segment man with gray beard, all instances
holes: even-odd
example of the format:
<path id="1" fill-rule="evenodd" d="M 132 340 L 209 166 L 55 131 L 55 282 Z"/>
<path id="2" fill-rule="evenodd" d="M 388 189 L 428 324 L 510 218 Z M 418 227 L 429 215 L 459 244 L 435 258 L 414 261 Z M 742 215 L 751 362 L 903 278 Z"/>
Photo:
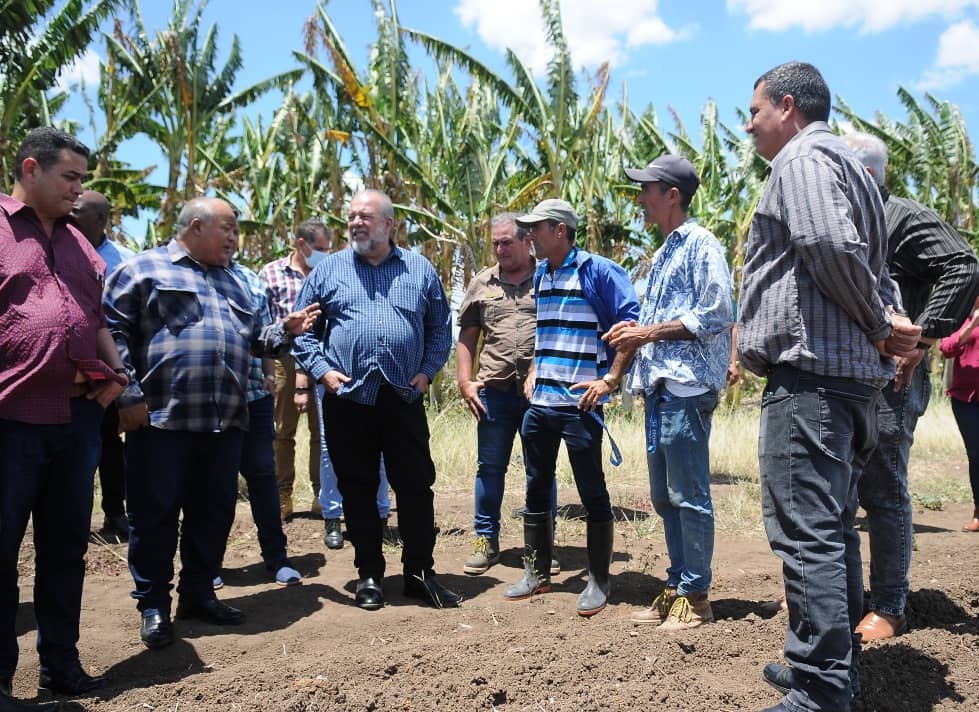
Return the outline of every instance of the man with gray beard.
<path id="1" fill-rule="evenodd" d="M 356 605 L 366 610 L 377 610 L 385 604 L 381 583 L 385 569 L 382 541 L 383 532 L 376 505 L 380 460 L 383 454 L 389 482 L 397 495 L 399 531 L 403 540 L 404 594 L 439 608 L 457 606 L 460 598 L 435 580 L 433 554 L 436 534 L 433 490 L 435 468 L 430 454 L 428 425 L 422 397 L 448 358 L 452 338 L 449 305 L 436 271 L 422 255 L 398 247 L 393 241 L 394 211 L 390 198 L 378 190 L 365 190 L 352 197 L 348 217 L 349 249 L 330 254 L 306 279 L 294 307 L 319 302 L 324 310 L 311 331 L 294 344 L 293 354 L 299 367 L 327 389 L 323 401 L 325 441 L 336 472 L 349 538 L 354 548 L 359 577 L 356 587 Z"/>

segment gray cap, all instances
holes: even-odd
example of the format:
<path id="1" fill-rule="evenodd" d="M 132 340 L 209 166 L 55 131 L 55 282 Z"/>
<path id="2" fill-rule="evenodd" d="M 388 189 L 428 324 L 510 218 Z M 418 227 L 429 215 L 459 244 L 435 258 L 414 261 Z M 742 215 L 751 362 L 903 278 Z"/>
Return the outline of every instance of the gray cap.
<path id="1" fill-rule="evenodd" d="M 531 213 L 517 217 L 516 222 L 522 227 L 529 227 L 539 222 L 551 220 L 563 223 L 569 228 L 576 229 L 578 224 L 578 215 L 568 202 L 558 199 L 547 199 L 536 205 Z"/>
<path id="2" fill-rule="evenodd" d="M 681 192 L 691 196 L 695 193 L 700 184 L 700 180 L 692 163 L 683 157 L 668 154 L 658 157 L 643 169 L 625 168 L 625 172 L 630 180 L 641 183 L 650 182 L 661 182 L 678 188 Z"/>

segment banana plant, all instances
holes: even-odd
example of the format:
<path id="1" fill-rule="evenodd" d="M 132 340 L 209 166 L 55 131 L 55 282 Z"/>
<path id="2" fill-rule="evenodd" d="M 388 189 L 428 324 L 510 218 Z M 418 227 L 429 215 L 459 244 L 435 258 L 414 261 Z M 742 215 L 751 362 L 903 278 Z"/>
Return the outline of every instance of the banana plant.
<path id="1" fill-rule="evenodd" d="M 56 0 L 0 0 L 0 88 L 0 177 L 8 187 L 14 180 L 13 158 L 20 143 L 29 130 L 37 126 L 53 124 L 52 118 L 67 97 L 65 91 L 51 94 L 60 74 L 85 52 L 98 32 L 101 24 L 114 10 L 127 4 L 124 0 L 69 0 L 55 11 Z"/>

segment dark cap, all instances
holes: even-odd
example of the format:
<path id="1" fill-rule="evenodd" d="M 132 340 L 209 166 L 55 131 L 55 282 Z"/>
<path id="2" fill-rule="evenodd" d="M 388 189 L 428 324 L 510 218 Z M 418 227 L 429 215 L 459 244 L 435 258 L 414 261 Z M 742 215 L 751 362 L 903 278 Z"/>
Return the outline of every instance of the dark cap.
<path id="1" fill-rule="evenodd" d="M 568 202 L 558 199 L 547 199 L 537 204 L 531 213 L 517 217 L 516 222 L 522 227 L 529 227 L 540 222 L 550 220 L 563 223 L 572 230 L 577 228 L 578 222 L 578 215 Z"/>
<path id="2" fill-rule="evenodd" d="M 681 192 L 691 196 L 695 193 L 700 184 L 700 180 L 693 165 L 686 158 L 669 154 L 658 157 L 643 169 L 625 168 L 625 173 L 630 180 L 641 183 L 650 182 L 661 182 L 678 188 Z"/>

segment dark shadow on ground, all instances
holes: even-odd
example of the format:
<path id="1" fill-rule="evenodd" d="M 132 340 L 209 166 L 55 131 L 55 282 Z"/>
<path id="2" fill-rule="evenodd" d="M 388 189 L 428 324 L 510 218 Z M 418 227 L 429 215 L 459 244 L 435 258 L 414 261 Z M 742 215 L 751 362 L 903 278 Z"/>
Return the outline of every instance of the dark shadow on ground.
<path id="1" fill-rule="evenodd" d="M 945 527 L 939 527 L 912 522 L 913 534 L 938 533 L 949 533 L 954 531 Z M 858 531 L 869 531 L 866 515 L 856 517 L 855 525 Z"/>
<path id="2" fill-rule="evenodd" d="M 632 521 L 648 519 L 651 515 L 650 512 L 638 509 L 613 505 L 612 509 L 613 513 L 613 517 L 615 521 Z M 558 518 L 569 520 L 585 520 L 587 516 L 587 512 L 583 505 L 579 503 L 572 503 L 559 506 L 558 511 Z"/>
<path id="3" fill-rule="evenodd" d="M 36 629 L 36 622 L 34 610 L 34 606 L 32 601 L 21 601 L 18 608 L 15 623 L 15 633 L 18 637 L 28 632 Z"/>
<path id="4" fill-rule="evenodd" d="M 104 673 L 107 685 L 98 695 L 101 699 L 108 700 L 135 687 L 148 687 L 175 682 L 193 675 L 209 673 L 210 669 L 203 662 L 190 642 L 181 638 L 182 633 L 178 625 L 177 631 L 178 637 L 171 646 L 155 650 L 145 649 L 111 667 Z M 134 636 L 138 636 L 138 630 L 135 624 L 133 630 Z"/>
<path id="5" fill-rule="evenodd" d="M 968 634 L 979 635 L 979 619 L 969 614 L 962 606 L 950 599 L 945 592 L 933 589 L 919 589 L 909 593 L 906 609 L 906 614 L 910 629 L 942 629 L 958 635 Z M 869 594 L 865 594 L 865 601 L 869 601 Z"/>
<path id="6" fill-rule="evenodd" d="M 268 572 L 263 561 L 257 560 L 255 562 L 237 567 L 223 567 L 220 574 L 226 586 L 251 586 L 264 584 L 273 580 L 274 572 Z M 298 556 L 290 557 L 290 561 L 295 569 L 305 578 L 311 578 L 317 576 L 321 568 L 326 565 L 326 558 L 323 553 L 313 552 Z"/>
<path id="7" fill-rule="evenodd" d="M 863 648 L 860 660 L 861 693 L 852 706 L 853 712 L 919 712 L 930 709 L 946 701 L 961 703 L 966 699 L 947 680 L 950 671 L 947 665 L 930 656 L 903 643 L 890 643 L 883 645 Z"/>

